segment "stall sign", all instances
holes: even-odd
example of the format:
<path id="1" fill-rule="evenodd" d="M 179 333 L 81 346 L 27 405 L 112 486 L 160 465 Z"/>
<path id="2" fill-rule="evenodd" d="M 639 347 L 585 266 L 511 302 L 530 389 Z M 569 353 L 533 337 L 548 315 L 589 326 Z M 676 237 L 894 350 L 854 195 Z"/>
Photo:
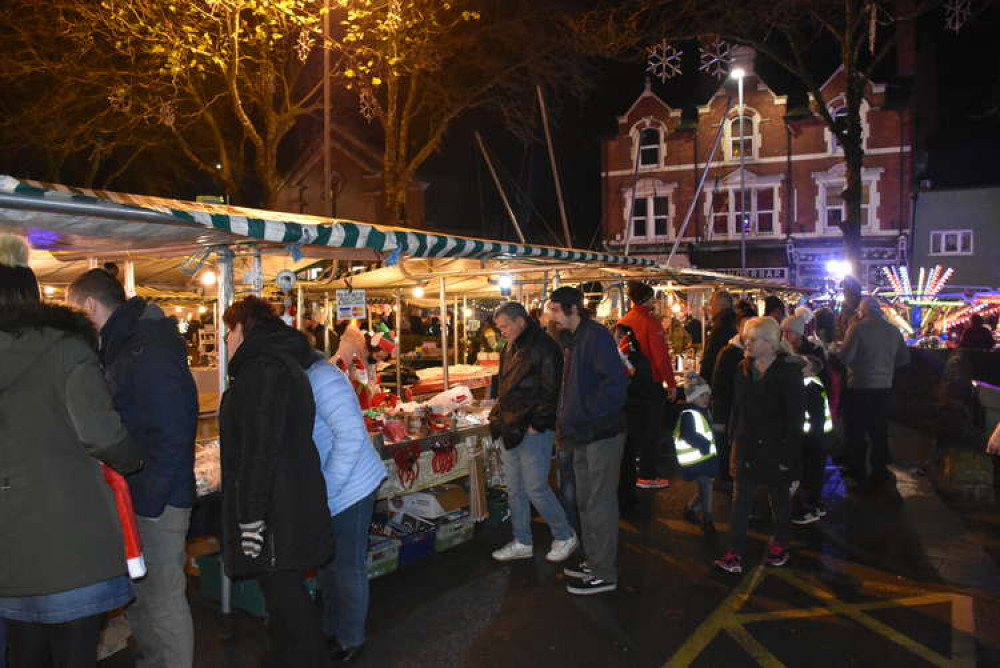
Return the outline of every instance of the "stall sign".
<path id="1" fill-rule="evenodd" d="M 788 267 L 767 267 L 765 268 L 748 268 L 744 269 L 734 268 L 723 268 L 713 270 L 720 273 L 753 279 L 769 281 L 779 281 L 783 282 L 788 280 Z"/>
<path id="2" fill-rule="evenodd" d="M 366 317 L 366 292 L 362 289 L 357 289 L 353 290 L 336 290 L 337 310 L 337 319 L 341 320 L 362 319 Z"/>

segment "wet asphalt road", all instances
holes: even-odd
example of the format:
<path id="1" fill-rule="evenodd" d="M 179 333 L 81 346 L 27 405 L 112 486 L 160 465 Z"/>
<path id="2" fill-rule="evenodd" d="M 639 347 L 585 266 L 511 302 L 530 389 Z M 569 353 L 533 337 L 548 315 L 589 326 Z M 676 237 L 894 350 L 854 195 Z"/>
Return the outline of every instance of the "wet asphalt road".
<path id="1" fill-rule="evenodd" d="M 368 647 L 356 667 L 477 667 L 756 666 L 1000 666 L 1000 577 L 996 561 L 1000 514 L 995 507 L 974 507 L 974 516 L 948 508 L 914 469 L 924 456 L 919 435 L 895 428 L 893 444 L 900 482 L 875 490 L 847 491 L 831 466 L 825 491 L 829 514 L 822 522 L 794 529 L 792 561 L 780 570 L 761 566 L 769 528 L 768 518 L 752 524 L 743 578 L 712 572 L 711 563 L 723 546 L 729 504 L 724 491 L 716 491 L 717 537 L 707 537 L 680 517 L 693 486 L 679 481 L 670 490 L 640 492 L 640 504 L 622 520 L 619 591 L 582 598 L 567 593 L 561 569 L 543 560 L 550 538 L 544 524 L 534 524 L 536 559 L 504 565 L 492 563 L 488 552 L 509 539 L 509 527 L 480 526 L 474 541 L 373 581 Z M 218 606 L 192 589 L 199 667 L 254 667 L 263 645 L 264 623 L 240 612 L 234 615 L 234 637 L 222 641 Z M 132 666 L 129 650 L 102 663 L 102 668 Z"/>

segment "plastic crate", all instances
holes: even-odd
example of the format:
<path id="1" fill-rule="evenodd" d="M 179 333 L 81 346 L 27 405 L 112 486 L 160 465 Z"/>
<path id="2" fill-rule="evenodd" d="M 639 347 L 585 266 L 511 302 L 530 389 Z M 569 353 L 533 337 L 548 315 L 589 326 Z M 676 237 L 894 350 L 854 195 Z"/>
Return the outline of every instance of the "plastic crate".
<path id="1" fill-rule="evenodd" d="M 369 580 L 391 573 L 399 569 L 401 541 L 391 538 L 373 535 L 369 539 L 367 562 L 367 574 Z"/>
<path id="2" fill-rule="evenodd" d="M 399 567 L 404 567 L 434 553 L 436 526 L 432 523 L 417 517 L 403 514 L 399 520 L 390 521 L 384 514 L 376 513 L 372 523 L 372 532 L 379 536 L 397 539 L 400 543 L 399 556 Z"/>
<path id="3" fill-rule="evenodd" d="M 442 552 L 469 541 L 474 537 L 475 529 L 475 523 L 469 514 L 465 513 L 445 517 L 438 521 L 435 542 L 435 552 Z"/>

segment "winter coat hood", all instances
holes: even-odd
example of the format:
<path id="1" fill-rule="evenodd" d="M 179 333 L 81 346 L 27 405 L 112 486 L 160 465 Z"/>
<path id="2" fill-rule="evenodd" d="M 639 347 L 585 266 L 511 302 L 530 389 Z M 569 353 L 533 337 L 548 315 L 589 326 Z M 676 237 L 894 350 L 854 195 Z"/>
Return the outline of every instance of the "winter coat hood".
<path id="1" fill-rule="evenodd" d="M 96 348 L 96 333 L 91 322 L 84 313 L 59 305 L 40 303 L 5 306 L 0 313 L 0 353 L 6 360 L 0 367 L 0 391 L 10 387 L 36 364 L 41 357 L 50 351 L 57 342 L 67 337 L 73 337 L 83 340 L 90 348 Z"/>
<path id="2" fill-rule="evenodd" d="M 303 334 L 279 321 L 263 321 L 256 324 L 249 332 L 230 362 L 230 373 L 235 376 L 246 361 L 256 358 L 262 355 L 288 358 L 294 361 L 304 370 L 309 368 L 316 360 L 316 354 Z"/>

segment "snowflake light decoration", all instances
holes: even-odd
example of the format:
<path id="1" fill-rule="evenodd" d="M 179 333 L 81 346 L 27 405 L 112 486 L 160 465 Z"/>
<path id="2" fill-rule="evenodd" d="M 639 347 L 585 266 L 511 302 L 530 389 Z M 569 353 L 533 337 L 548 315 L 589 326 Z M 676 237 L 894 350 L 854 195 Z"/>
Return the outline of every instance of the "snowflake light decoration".
<path id="1" fill-rule="evenodd" d="M 681 58 L 683 51 L 669 44 L 665 39 L 660 43 L 647 48 L 647 63 L 646 72 L 660 79 L 663 84 L 668 79 L 682 74 L 681 65 Z"/>
<path id="2" fill-rule="evenodd" d="M 946 0 L 944 7 L 946 28 L 956 33 L 958 33 L 970 17 L 971 11 L 971 0 Z"/>
<path id="3" fill-rule="evenodd" d="M 373 92 L 370 88 L 365 88 L 359 92 L 359 111 L 369 124 L 380 112 L 379 104 Z"/>
<path id="4" fill-rule="evenodd" d="M 699 70 L 717 78 L 721 78 L 725 76 L 731 67 L 732 61 L 731 47 L 726 41 L 716 38 L 706 45 L 699 46 L 700 54 L 700 63 Z"/>
<path id="5" fill-rule="evenodd" d="M 303 30 L 299 35 L 295 47 L 294 47 L 298 58 L 300 62 L 305 63 L 315 43 L 315 39 L 309 31 Z"/>

